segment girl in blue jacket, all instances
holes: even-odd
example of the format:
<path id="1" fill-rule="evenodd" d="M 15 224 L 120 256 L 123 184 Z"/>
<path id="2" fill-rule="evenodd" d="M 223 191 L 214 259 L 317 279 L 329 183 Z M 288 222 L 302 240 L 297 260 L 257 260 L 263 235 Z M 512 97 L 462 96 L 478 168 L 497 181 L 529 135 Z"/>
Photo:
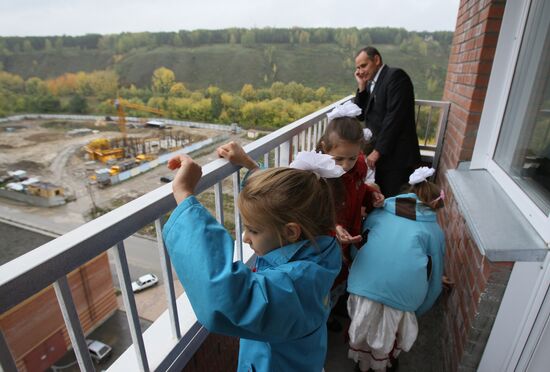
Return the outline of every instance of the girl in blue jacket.
<path id="1" fill-rule="evenodd" d="M 369 214 L 363 226 L 363 231 L 368 233 L 367 243 L 359 250 L 353 262 L 348 279 L 348 309 L 351 320 L 349 331 L 349 349 L 348 356 L 357 363 L 361 371 L 366 371 L 370 368 L 376 371 L 385 371 L 387 366 L 395 367 L 400 350 L 409 351 L 416 339 L 418 330 L 416 317 L 431 308 L 441 291 L 444 262 L 444 235 L 436 220 L 436 210 L 443 207 L 443 195 L 438 186 L 426 180 L 434 173 L 433 168 L 421 167 L 410 176 L 410 192 L 386 199 L 384 207 Z"/>
<path id="2" fill-rule="evenodd" d="M 255 172 L 248 179 L 238 198 L 238 205 L 244 224 L 244 240 L 255 251 L 257 258 L 253 270 L 240 261 L 233 262 L 234 242 L 227 232 L 193 196 L 193 191 L 202 174 L 200 166 L 183 154 L 169 160 L 169 168 L 178 170 L 173 182 L 173 193 L 178 205 L 164 227 L 163 236 L 173 264 L 198 319 L 209 331 L 240 337 L 238 371 L 323 371 L 327 346 L 326 322 L 330 308 L 329 297 L 330 288 L 341 267 L 341 261 L 338 243 L 330 233 L 334 228 L 334 210 L 331 191 L 325 179 L 310 171 L 288 168 L 274 168 Z"/>

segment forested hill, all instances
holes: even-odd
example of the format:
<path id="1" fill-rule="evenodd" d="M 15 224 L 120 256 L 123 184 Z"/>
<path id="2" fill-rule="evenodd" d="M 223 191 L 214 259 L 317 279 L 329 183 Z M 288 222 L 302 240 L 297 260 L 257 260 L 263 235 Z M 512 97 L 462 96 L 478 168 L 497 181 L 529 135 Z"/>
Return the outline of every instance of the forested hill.
<path id="1" fill-rule="evenodd" d="M 246 84 L 251 84 L 256 88 L 270 87 L 274 82 L 288 83 L 293 81 L 315 89 L 321 87 L 328 88 L 332 94 L 342 95 L 351 93 L 355 87 L 353 76 L 355 52 L 365 45 L 378 46 L 386 64 L 403 68 L 409 72 L 413 80 L 417 98 L 426 99 L 441 99 L 452 36 L 452 32 L 410 32 L 398 28 L 332 29 L 327 28 L 305 29 L 300 28 L 284 29 L 252 29 L 203 30 L 156 33 L 125 33 L 113 35 L 57 36 L 45 37 L 0 37 L 0 70 L 17 75 L 26 80 L 35 76 L 43 80 L 53 79 L 66 73 L 87 72 L 104 70 L 116 72 L 120 86 L 150 87 L 152 73 L 159 67 L 165 67 L 175 72 L 175 79 L 190 89 L 203 89 L 213 85 L 225 91 L 238 91 Z"/>

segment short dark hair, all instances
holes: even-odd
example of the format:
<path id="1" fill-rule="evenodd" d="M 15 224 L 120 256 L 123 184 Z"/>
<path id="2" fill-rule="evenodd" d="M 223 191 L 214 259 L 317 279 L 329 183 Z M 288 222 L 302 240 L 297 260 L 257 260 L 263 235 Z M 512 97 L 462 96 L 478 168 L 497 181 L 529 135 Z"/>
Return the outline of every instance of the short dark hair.
<path id="1" fill-rule="evenodd" d="M 378 50 L 374 47 L 370 46 L 366 46 L 360 50 L 359 51 L 356 55 L 356 57 L 363 52 L 366 53 L 370 60 L 371 59 L 372 60 L 377 55 L 379 56 L 381 64 L 382 62 L 382 57 Z"/>

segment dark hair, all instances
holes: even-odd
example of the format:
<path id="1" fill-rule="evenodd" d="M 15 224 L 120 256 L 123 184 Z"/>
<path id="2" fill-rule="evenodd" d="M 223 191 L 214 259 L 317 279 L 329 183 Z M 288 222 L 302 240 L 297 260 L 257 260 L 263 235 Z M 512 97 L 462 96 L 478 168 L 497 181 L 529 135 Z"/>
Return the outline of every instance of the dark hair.
<path id="1" fill-rule="evenodd" d="M 330 121 L 325 130 L 316 147 L 316 151 L 324 152 L 329 151 L 334 146 L 332 134 L 334 134 L 341 140 L 363 146 L 365 142 L 363 129 L 362 125 L 358 119 L 354 117 L 339 117 L 341 118 L 336 118 Z"/>
<path id="2" fill-rule="evenodd" d="M 364 53 L 362 52 L 366 53 L 369 58 L 369 59 L 373 60 L 376 55 L 379 56 L 381 65 L 383 63 L 382 61 L 382 57 L 378 50 L 374 47 L 370 46 L 367 46 L 358 51 L 355 57 L 359 56 L 359 54 Z"/>

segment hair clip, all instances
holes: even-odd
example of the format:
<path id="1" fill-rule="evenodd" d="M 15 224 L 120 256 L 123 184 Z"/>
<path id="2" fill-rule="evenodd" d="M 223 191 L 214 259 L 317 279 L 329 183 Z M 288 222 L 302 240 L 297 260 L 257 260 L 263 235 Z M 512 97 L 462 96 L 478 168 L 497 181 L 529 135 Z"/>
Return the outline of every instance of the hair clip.
<path id="1" fill-rule="evenodd" d="M 431 202 L 430 204 L 433 204 L 439 201 L 440 200 L 444 200 L 445 198 L 445 194 L 443 188 L 442 190 L 441 188 L 440 193 L 439 197 L 438 197 Z"/>

